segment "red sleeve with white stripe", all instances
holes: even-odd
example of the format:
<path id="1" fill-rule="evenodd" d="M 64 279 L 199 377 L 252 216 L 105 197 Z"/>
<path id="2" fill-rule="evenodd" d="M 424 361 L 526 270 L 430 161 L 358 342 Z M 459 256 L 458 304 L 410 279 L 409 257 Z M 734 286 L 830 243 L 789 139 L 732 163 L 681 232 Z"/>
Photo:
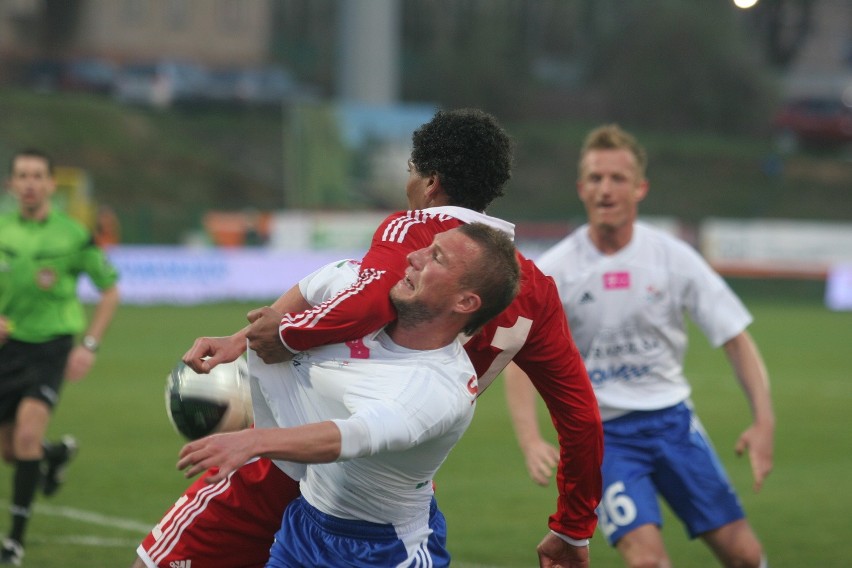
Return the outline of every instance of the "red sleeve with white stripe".
<path id="1" fill-rule="evenodd" d="M 557 510 L 550 518 L 549 527 L 557 532 L 578 540 L 592 538 L 597 522 L 595 509 L 600 500 L 602 487 L 600 470 L 603 454 L 603 433 L 596 399 L 582 360 L 570 334 L 566 317 L 553 280 L 540 272 L 532 262 L 519 255 L 522 271 L 522 287 L 514 302 L 503 312 L 487 324 L 482 331 L 464 345 L 476 369 L 481 390 L 487 387 L 511 359 L 528 374 L 545 403 L 557 432 L 560 450 L 560 460 L 556 477 L 558 493 Z"/>
<path id="2" fill-rule="evenodd" d="M 278 330 L 282 341 L 290 351 L 299 352 L 317 346 L 354 340 L 380 328 L 396 318 L 396 313 L 389 298 L 389 291 L 404 275 L 407 264 L 406 258 L 409 253 L 431 245 L 434 235 L 458 226 L 462 223 L 450 216 L 431 214 L 427 211 L 417 210 L 392 214 L 381 224 L 374 234 L 370 248 L 362 261 L 358 280 L 332 298 L 308 311 L 297 314 L 286 314 Z"/>

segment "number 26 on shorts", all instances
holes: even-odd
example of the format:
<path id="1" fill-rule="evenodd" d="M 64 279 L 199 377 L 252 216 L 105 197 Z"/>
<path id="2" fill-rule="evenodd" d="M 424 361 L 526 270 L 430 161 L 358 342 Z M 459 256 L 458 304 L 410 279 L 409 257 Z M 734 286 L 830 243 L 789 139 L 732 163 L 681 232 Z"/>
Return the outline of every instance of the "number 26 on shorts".
<path id="1" fill-rule="evenodd" d="M 604 492 L 601 503 L 597 509 L 600 528 L 607 537 L 613 533 L 619 526 L 626 526 L 635 520 L 637 513 L 635 502 L 624 492 L 625 488 L 623 482 L 619 481 L 610 485 Z"/>

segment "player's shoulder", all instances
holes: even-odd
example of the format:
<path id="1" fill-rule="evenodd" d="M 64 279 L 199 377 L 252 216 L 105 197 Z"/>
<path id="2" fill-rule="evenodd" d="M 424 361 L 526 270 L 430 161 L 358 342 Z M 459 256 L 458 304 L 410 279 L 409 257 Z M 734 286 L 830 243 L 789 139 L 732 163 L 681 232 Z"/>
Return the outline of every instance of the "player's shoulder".
<path id="1" fill-rule="evenodd" d="M 700 256 L 697 250 L 687 242 L 670 231 L 645 223 L 637 222 L 634 229 L 634 238 L 638 239 L 646 246 L 663 249 L 670 255 L 674 255 L 692 257 Z"/>
<path id="2" fill-rule="evenodd" d="M 14 236 L 19 233 L 18 229 L 17 214 L 16 212 L 4 212 L 0 214 L 0 237 L 5 242 L 16 237 Z"/>
<path id="3" fill-rule="evenodd" d="M 16 222 L 16 221 L 19 216 L 18 212 L 13 210 L 13 211 L 0 212 L 0 227 L 9 226 Z"/>
<path id="4" fill-rule="evenodd" d="M 576 270 L 576 265 L 583 256 L 588 253 L 588 238 L 586 230 L 586 224 L 581 227 L 576 229 L 546 250 L 537 257 L 535 262 L 545 273 L 551 275 L 560 273 L 566 268 L 570 266 L 572 270 Z"/>
<path id="5" fill-rule="evenodd" d="M 451 223 L 458 226 L 464 222 L 457 216 L 444 212 L 441 207 L 432 209 L 425 209 L 403 210 L 389 214 L 381 224 L 384 225 L 399 223 L 411 223 L 415 224 L 438 223 Z"/>
<path id="6" fill-rule="evenodd" d="M 559 297 L 553 277 L 544 273 L 538 265 L 519 251 L 517 257 L 521 271 L 521 287 L 515 301 L 507 311 L 511 311 L 513 306 L 529 313 L 553 309 L 554 304 L 553 300 Z"/>
<path id="7" fill-rule="evenodd" d="M 677 245 L 685 243 L 682 239 L 676 236 L 676 231 L 670 228 L 666 228 L 641 221 L 636 221 L 634 225 L 634 238 L 639 238 L 651 242 L 658 242 L 667 245 Z"/>
<path id="8" fill-rule="evenodd" d="M 534 281 L 547 278 L 537 264 L 537 263 L 532 260 L 519 251 L 516 251 L 516 257 L 520 267 L 522 279 L 530 279 Z"/>
<path id="9" fill-rule="evenodd" d="M 396 212 L 388 215 L 375 232 L 374 238 L 382 241 L 393 242 L 402 242 L 412 233 L 425 233 L 433 234 L 454 228 L 462 224 L 462 221 L 452 216 L 426 210 L 406 210 Z"/>
<path id="10" fill-rule="evenodd" d="M 78 235 L 86 235 L 89 231 L 82 223 L 66 214 L 65 212 L 57 210 L 51 210 L 49 220 L 51 226 L 58 230 L 65 230 Z"/>

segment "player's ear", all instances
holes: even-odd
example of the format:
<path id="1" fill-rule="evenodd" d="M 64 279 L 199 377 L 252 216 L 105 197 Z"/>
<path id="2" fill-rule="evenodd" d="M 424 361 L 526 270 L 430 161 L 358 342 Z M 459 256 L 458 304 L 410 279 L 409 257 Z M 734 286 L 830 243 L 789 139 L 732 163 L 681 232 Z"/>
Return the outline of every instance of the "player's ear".
<path id="1" fill-rule="evenodd" d="M 642 201 L 646 196 L 648 192 L 649 188 L 649 182 L 647 179 L 643 179 L 642 181 L 637 184 L 634 189 L 634 197 L 636 202 Z"/>
<path id="2" fill-rule="evenodd" d="M 443 202 L 443 196 L 445 195 L 439 174 L 436 172 L 431 172 L 426 178 L 426 186 L 424 192 L 424 198 L 427 203 L 439 203 Z"/>
<path id="3" fill-rule="evenodd" d="M 472 314 L 479 310 L 482 304 L 482 301 L 479 295 L 470 291 L 466 291 L 461 293 L 456 303 L 455 312 L 463 314 Z"/>

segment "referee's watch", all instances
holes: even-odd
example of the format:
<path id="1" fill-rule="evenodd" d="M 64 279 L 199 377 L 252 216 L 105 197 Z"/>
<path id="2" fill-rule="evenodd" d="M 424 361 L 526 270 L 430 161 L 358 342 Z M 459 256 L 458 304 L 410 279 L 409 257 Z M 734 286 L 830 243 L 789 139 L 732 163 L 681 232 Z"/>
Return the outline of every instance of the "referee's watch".
<path id="1" fill-rule="evenodd" d="M 97 352 L 99 347 L 99 343 L 97 339 L 90 335 L 85 335 L 82 340 L 82 346 L 89 351 L 93 353 Z"/>

